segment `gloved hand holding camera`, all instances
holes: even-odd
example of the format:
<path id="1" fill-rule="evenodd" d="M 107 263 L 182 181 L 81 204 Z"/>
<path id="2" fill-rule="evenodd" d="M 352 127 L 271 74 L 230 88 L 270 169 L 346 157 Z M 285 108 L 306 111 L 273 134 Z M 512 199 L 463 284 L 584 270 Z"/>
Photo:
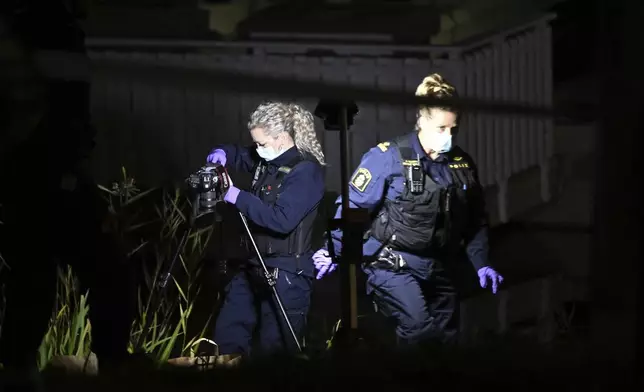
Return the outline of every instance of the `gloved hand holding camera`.
<path id="1" fill-rule="evenodd" d="M 223 200 L 231 204 L 235 204 L 241 189 L 235 187 L 231 178 L 227 171 L 225 171 L 221 174 L 227 176 L 227 182 L 228 186 L 223 198 Z M 215 164 L 219 164 L 225 166 L 227 162 L 227 159 L 225 151 L 221 149 L 213 149 L 206 159 L 207 163 Z"/>
<path id="2" fill-rule="evenodd" d="M 240 189 L 234 186 L 232 180 L 228 174 L 227 172 L 226 175 L 228 175 L 228 179 L 230 186 L 229 186 L 227 191 L 224 196 L 224 201 L 225 201 L 231 204 L 235 204 L 239 195 L 240 191 Z"/>
<path id="3" fill-rule="evenodd" d="M 211 153 L 207 156 L 206 161 L 209 163 L 220 164 L 225 167 L 227 160 L 225 151 L 221 149 L 215 149 L 211 151 Z"/>

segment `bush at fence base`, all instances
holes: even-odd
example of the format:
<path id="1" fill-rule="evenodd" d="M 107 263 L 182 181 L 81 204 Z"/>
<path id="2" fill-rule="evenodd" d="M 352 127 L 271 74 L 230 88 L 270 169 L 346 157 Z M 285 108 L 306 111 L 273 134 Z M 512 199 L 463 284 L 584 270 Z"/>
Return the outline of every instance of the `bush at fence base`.
<path id="1" fill-rule="evenodd" d="M 201 272 L 199 263 L 212 228 L 193 231 L 182 250 L 166 294 L 158 293 L 158 277 L 175 253 L 190 207 L 189 202 L 179 189 L 165 190 L 161 192 L 146 191 L 141 192 L 123 168 L 123 178 L 110 188 L 100 187 L 108 201 L 113 223 L 110 228 L 126 249 L 131 262 L 141 262 L 144 280 L 139 287 L 138 312 L 133 323 L 128 351 L 133 352 L 142 352 L 156 360 L 159 366 L 165 365 L 173 354 L 193 357 L 202 341 L 210 320 L 206 321 L 200 333 L 190 339 L 187 327 L 199 290 L 196 280 Z M 89 293 L 81 294 L 79 285 L 70 267 L 65 270 L 59 269 L 56 305 L 48 330 L 39 351 L 39 367 L 42 369 L 49 365 L 68 371 L 94 374 L 96 366 L 85 368 L 80 364 L 90 355 L 91 339 L 91 325 L 88 318 L 89 308 L 87 301 Z M 179 353 L 175 353 L 175 347 L 179 347 Z"/>

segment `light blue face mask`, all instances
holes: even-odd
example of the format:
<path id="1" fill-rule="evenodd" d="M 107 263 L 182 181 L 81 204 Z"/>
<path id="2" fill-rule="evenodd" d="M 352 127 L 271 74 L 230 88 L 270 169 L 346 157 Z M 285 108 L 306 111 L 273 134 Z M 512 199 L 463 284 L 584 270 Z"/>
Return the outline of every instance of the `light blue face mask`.
<path id="1" fill-rule="evenodd" d="M 450 132 L 442 132 L 440 133 L 436 132 L 431 134 L 430 144 L 429 148 L 437 153 L 444 153 L 450 151 L 452 147 L 452 136 Z"/>
<path id="2" fill-rule="evenodd" d="M 268 147 L 257 146 L 256 150 L 259 156 L 267 161 L 270 161 L 275 159 L 281 155 L 285 151 L 281 151 L 277 152 L 274 148 Z"/>

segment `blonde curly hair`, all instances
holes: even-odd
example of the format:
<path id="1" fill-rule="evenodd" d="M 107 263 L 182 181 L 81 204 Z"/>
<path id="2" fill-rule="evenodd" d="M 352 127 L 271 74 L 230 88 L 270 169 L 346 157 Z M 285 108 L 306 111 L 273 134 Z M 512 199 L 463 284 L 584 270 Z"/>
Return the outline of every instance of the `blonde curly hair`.
<path id="1" fill-rule="evenodd" d="M 424 80 L 418 85 L 415 95 L 420 97 L 443 98 L 452 98 L 457 96 L 455 87 L 449 83 L 438 73 L 434 73 L 422 79 Z M 429 116 L 431 112 L 431 109 L 439 109 L 453 111 L 451 108 L 420 106 L 418 114 L 420 116 Z"/>
<path id="2" fill-rule="evenodd" d="M 321 165 L 325 165 L 325 159 L 322 147 L 316 135 L 314 119 L 313 115 L 305 108 L 295 103 L 289 103 L 269 101 L 261 104 L 253 111 L 248 122 L 248 129 L 261 128 L 270 136 L 276 137 L 283 132 L 287 132 L 293 140 L 296 147 L 301 154 L 308 154 L 317 160 Z"/>

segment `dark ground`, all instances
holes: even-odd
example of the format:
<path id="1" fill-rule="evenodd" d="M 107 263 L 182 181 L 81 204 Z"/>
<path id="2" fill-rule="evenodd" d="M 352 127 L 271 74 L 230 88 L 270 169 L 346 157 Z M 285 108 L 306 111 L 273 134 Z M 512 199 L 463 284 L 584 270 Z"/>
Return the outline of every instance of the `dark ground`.
<path id="1" fill-rule="evenodd" d="M 132 369 L 129 375 L 93 378 L 50 376 L 48 383 L 53 390 L 130 391 L 150 390 L 163 391 L 179 390 L 183 391 L 228 389 L 241 390 L 317 390 L 352 389 L 399 391 L 429 390 L 441 391 L 484 390 L 541 391 L 551 389 L 574 391 L 635 390 L 631 369 L 617 364 L 599 363 L 589 363 L 583 353 L 563 349 L 548 353 L 527 349 L 523 350 L 516 345 L 512 347 L 498 347 L 489 349 L 465 350 L 458 353 L 442 353 L 436 350 L 422 355 L 396 356 L 390 353 L 373 351 L 346 355 L 337 354 L 315 360 L 275 359 L 265 362 L 250 363 L 237 369 L 222 369 L 199 373 L 192 371 L 139 371 Z"/>

